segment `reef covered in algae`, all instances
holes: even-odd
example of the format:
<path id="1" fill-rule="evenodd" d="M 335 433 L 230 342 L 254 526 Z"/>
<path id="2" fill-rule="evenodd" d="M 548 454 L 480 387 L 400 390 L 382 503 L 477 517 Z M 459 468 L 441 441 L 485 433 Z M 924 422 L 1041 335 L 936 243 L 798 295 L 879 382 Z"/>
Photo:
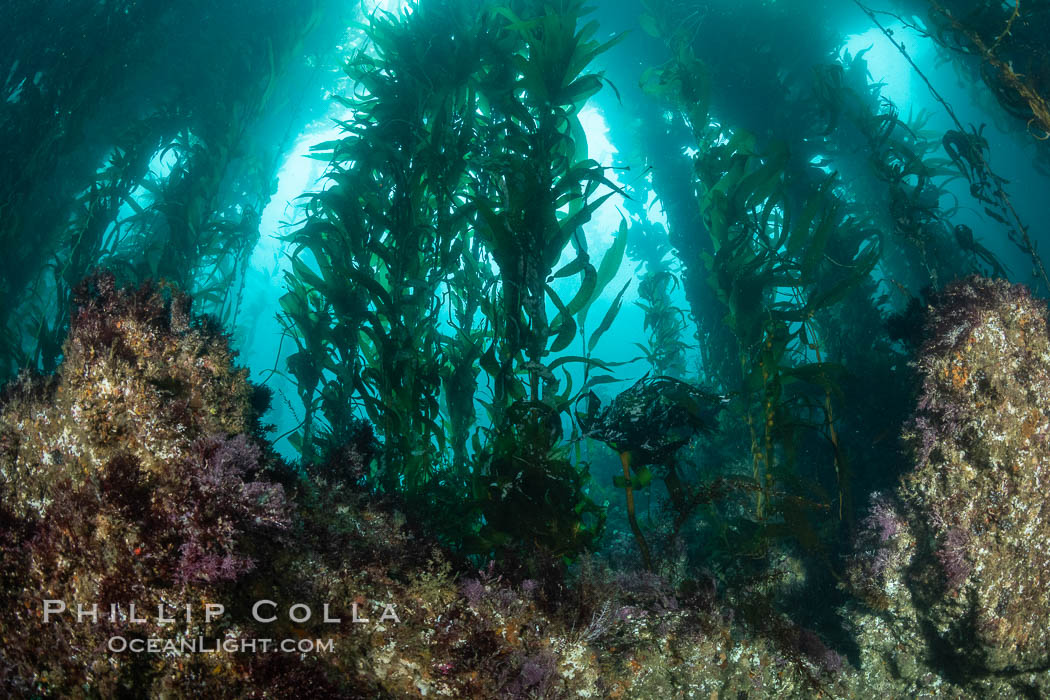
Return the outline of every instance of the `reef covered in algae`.
<path id="1" fill-rule="evenodd" d="M 402 697 L 412 695 L 470 697 L 659 697 L 676 689 L 707 693 L 765 687 L 779 694 L 802 693 L 836 683 L 843 662 L 811 632 L 795 629 L 780 642 L 751 637 L 738 627 L 712 581 L 687 591 L 650 572 L 614 572 L 591 558 L 581 564 L 571 580 L 506 580 L 492 562 L 479 572 L 445 552 L 390 499 L 378 499 L 360 486 L 373 441 L 365 434 L 307 474 L 282 461 L 261 437 L 258 417 L 268 397 L 249 384 L 215 323 L 190 316 L 186 297 L 154 286 L 118 290 L 111 276 L 101 276 L 81 287 L 62 364 L 52 377 L 24 375 L 6 390 L 0 415 L 3 530 L 0 675 L 6 694 L 20 696 L 192 695 L 214 697 Z M 247 653 L 225 650 L 233 640 L 331 639 L 333 648 L 310 653 Z M 193 639 L 214 653 L 113 653 L 112 639 L 153 640 L 161 651 Z M 309 621 L 297 624 L 283 612 L 302 601 L 316 609 Z M 250 609 L 258 601 L 270 601 L 259 618 Z M 224 609 L 208 620 L 209 605 Z"/>
<path id="2" fill-rule="evenodd" d="M 950 287 L 935 300 L 921 357 L 922 397 L 907 432 L 916 464 L 893 494 L 875 498 L 846 569 L 852 597 L 842 612 L 854 627 L 856 649 L 835 649 L 814 632 L 774 613 L 757 625 L 744 608 L 758 590 L 721 590 L 713 577 L 676 582 L 656 572 L 616 570 L 590 555 L 562 577 L 517 578 L 493 561 L 478 570 L 428 537 L 396 499 L 374 496 L 361 483 L 376 444 L 363 423 L 356 439 L 307 472 L 281 460 L 262 436 L 258 418 L 268 399 L 236 366 L 226 338 L 209 319 L 192 317 L 184 295 L 153 286 L 119 289 L 111 276 L 99 276 L 81 286 L 62 364 L 52 376 L 24 375 L 6 389 L 0 414 L 0 512 L 3 516 L 0 675 L 6 694 L 25 697 L 184 695 L 219 697 L 854 697 L 869 693 L 950 696 L 1046 690 L 1044 611 L 1050 602 L 1040 543 L 1050 525 L 1041 490 L 1050 362 L 1045 309 L 1022 288 L 975 277 Z M 247 653 L 239 644 L 251 640 L 331 640 L 331 646 L 284 653 Z M 148 640 L 171 653 L 113 653 L 113 639 Z M 189 639 L 211 653 L 175 653 Z"/>
<path id="3" fill-rule="evenodd" d="M 949 287 L 935 300 L 919 362 L 922 385 L 918 406 L 905 432 L 916 463 L 893 494 L 874 497 L 848 575 L 849 585 L 870 609 L 854 619 L 865 666 L 888 665 L 905 682 L 910 693 L 934 692 L 943 681 L 928 670 L 942 664 L 951 678 L 983 696 L 1008 678 L 1015 693 L 1026 691 L 1043 697 L 1048 691 L 1047 663 L 1050 652 L 1045 621 L 1050 611 L 1046 542 L 1050 520 L 1045 491 L 1048 465 L 1047 421 L 1050 396 L 1050 357 L 1045 304 L 1032 298 L 1027 289 L 998 280 L 972 278 Z"/>

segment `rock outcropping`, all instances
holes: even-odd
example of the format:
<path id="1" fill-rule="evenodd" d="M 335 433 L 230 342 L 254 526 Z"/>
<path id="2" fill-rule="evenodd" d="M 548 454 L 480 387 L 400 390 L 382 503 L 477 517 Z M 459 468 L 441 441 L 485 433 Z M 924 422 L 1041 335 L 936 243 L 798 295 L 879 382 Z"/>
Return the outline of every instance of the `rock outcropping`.
<path id="1" fill-rule="evenodd" d="M 785 625 L 779 639 L 765 638 L 734 625 L 709 586 L 686 592 L 644 572 L 612 572 L 598 563 L 583 563 L 573 585 L 507 580 L 491 565 L 475 572 L 443 551 L 390 502 L 361 487 L 370 439 L 355 441 L 304 472 L 281 462 L 262 436 L 257 419 L 262 404 L 215 325 L 190 317 L 188 301 L 154 286 L 120 290 L 110 277 L 98 277 L 81 290 L 60 370 L 51 377 L 25 376 L 8 388 L 0 405 L 0 695 L 7 697 L 92 697 L 339 698 L 422 697 L 518 698 L 728 696 L 811 697 L 814 693 L 841 694 L 846 675 L 839 657 L 809 631 Z M 66 609 L 44 620 L 45 600 L 62 601 Z M 261 641 L 295 643 L 292 651 L 260 647 Z M 256 601 L 264 602 L 262 621 L 251 614 Z M 139 653 L 123 648 L 124 644 L 151 644 Z M 222 606 L 223 614 L 208 619 L 209 606 Z"/>
<path id="2" fill-rule="evenodd" d="M 1026 686 L 1046 689 L 1045 673 L 1035 673 L 1050 663 L 1050 455 L 1050 357 L 1045 304 L 1032 298 L 1024 287 L 975 277 L 950 286 L 937 299 L 927 323 L 927 339 L 918 359 L 922 393 L 905 435 L 917 462 L 893 494 L 874 498 L 849 571 L 850 587 L 878 614 L 861 614 L 855 621 L 867 668 L 885 664 L 895 674 L 926 688 L 944 681 L 929 674 L 936 667 L 959 681 L 989 686 L 1009 677 Z"/>

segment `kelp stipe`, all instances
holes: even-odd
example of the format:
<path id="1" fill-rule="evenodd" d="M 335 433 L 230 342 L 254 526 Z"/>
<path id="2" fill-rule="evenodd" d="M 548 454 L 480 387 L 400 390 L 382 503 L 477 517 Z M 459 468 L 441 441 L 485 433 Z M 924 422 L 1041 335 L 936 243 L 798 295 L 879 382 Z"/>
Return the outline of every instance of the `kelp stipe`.
<path id="1" fill-rule="evenodd" d="M 444 450 L 445 432 L 440 428 L 441 349 L 445 339 L 438 326 L 442 293 L 468 247 L 467 218 L 457 207 L 466 192 L 465 165 L 476 127 L 474 76 L 480 69 L 487 33 L 484 22 L 455 41 L 449 39 L 470 13 L 420 5 L 418 11 L 401 16 L 374 14 L 368 29 L 369 45 L 347 63 L 346 70 L 360 92 L 351 98 L 339 98 L 352 113 L 342 125 L 347 137 L 315 148 L 316 156 L 331 161 L 326 189 L 309 198 L 306 225 L 290 235 L 294 265 L 287 275 L 290 293 L 281 301 L 300 351 L 288 358 L 307 411 L 298 441 L 308 459 L 315 452 L 314 442 L 337 444 L 359 406 L 374 423 L 383 441 L 379 480 L 386 491 L 415 491 L 428 481 Z M 319 430 L 313 423 L 318 410 L 327 424 Z"/>
<path id="2" fill-rule="evenodd" d="M 1 144 L 5 161 L 22 165 L 0 173 L 0 238 L 8 252 L 0 271 L 5 344 L 0 350 L 0 375 L 9 376 L 20 368 L 55 369 L 66 329 L 72 288 L 98 265 L 111 269 L 128 279 L 164 278 L 198 294 L 199 306 L 230 324 L 236 322 L 248 258 L 259 238 L 259 215 L 269 200 L 277 155 L 287 144 L 271 142 L 264 119 L 290 111 L 281 101 L 280 79 L 298 59 L 303 40 L 316 25 L 321 9 L 334 9 L 321 0 L 261 5 L 234 0 L 220 4 L 190 1 L 171 9 L 153 2 L 70 3 L 38 32 L 11 29 L 3 44 L 8 96 L 1 122 L 8 137 Z M 35 24 L 41 10 L 32 3 L 12 3 L 10 22 Z M 212 18 L 202 26 L 197 20 L 203 15 Z"/>
<path id="3" fill-rule="evenodd" d="M 1038 3 L 1018 2 L 1012 4 L 991 2 L 961 3 L 954 0 L 927 0 L 927 16 L 931 24 L 930 36 L 952 52 L 954 59 L 969 72 L 978 74 L 1006 111 L 1019 120 L 1035 140 L 1044 141 L 1050 140 L 1050 74 L 1046 63 L 1048 55 L 1045 37 L 1050 30 L 1045 11 Z M 1044 161 L 1048 151 L 1044 145 L 1042 150 Z M 979 59 L 975 68 L 972 57 Z"/>
<path id="4" fill-rule="evenodd" d="M 498 510 L 530 496 L 503 466 L 516 441 L 549 434 L 547 426 L 571 420 L 569 410 L 577 394 L 566 372 L 564 384 L 554 373 L 569 362 L 604 368 L 589 352 L 614 320 L 619 301 L 588 339 L 583 356 L 546 357 L 566 350 L 578 336 L 588 310 L 616 274 L 626 241 L 624 230 L 598 267 L 592 264 L 579 229 L 609 195 L 594 196 L 600 186 L 613 187 L 599 164 L 589 161 L 577 114 L 584 101 L 601 87 L 600 75 L 584 73 L 589 62 L 606 47 L 593 40 L 594 24 L 581 25 L 582 5 L 574 2 L 533 16 L 531 4 L 501 8 L 482 3 L 454 8 L 440 3 L 422 3 L 402 15 L 375 14 L 368 28 L 369 44 L 346 65 L 359 91 L 351 98 L 339 98 L 351 111 L 344 138 L 316 147 L 316 156 L 329 161 L 328 186 L 308 199 L 306 225 L 289 236 L 294 255 L 283 306 L 288 331 L 299 347 L 288 361 L 306 411 L 295 442 L 309 462 L 343 439 L 339 428 L 362 410 L 376 426 L 383 446 L 372 485 L 426 505 L 437 489 L 468 515 L 455 525 L 473 552 L 491 551 L 505 541 L 534 542 L 537 536 L 520 520 L 505 521 Z M 560 439 L 535 443 L 536 475 L 566 471 L 567 504 L 535 502 L 551 523 L 571 516 L 583 544 L 590 545 L 602 521 L 582 491 L 587 469 L 558 457 Z M 580 279 L 574 297 L 563 302 L 549 281 Z M 578 552 L 573 533 L 564 544 L 540 538 L 552 551 Z M 570 242 L 577 250 L 577 258 L 557 272 L 553 268 Z M 490 428 L 477 421 L 475 403 L 486 406 Z M 480 378 L 491 381 L 488 400 Z M 548 299 L 558 314 L 548 317 Z"/>
<path id="5" fill-rule="evenodd" d="M 671 237 L 682 260 L 686 290 L 699 329 L 704 379 L 734 398 L 734 416 L 748 429 L 745 446 L 717 434 L 711 445 L 723 459 L 746 449 L 753 496 L 751 542 L 733 545 L 761 553 L 769 539 L 786 533 L 823 558 L 854 517 L 853 492 L 878 479 L 878 459 L 849 440 L 864 430 L 894 430 L 904 414 L 873 413 L 866 398 L 875 377 L 885 377 L 877 392 L 908 386 L 884 328 L 883 314 L 900 303 L 892 297 L 905 284 L 916 291 L 977 269 L 1003 270 L 997 258 L 975 239 L 968 239 L 939 205 L 955 172 L 949 159 L 935 157 L 940 141 L 921 131 L 921 119 L 908 125 L 868 78 L 863 55 L 799 71 L 779 73 L 774 84 L 758 82 L 748 91 L 726 92 L 724 84 L 746 84 L 751 75 L 770 77 L 759 60 L 728 62 L 700 40 L 695 25 L 668 20 L 685 10 L 676 3 L 651 3 L 645 30 L 666 41 L 671 60 L 646 74 L 648 93 L 669 102 L 693 132 L 696 195 L 702 220 L 686 230 L 683 216 L 671 221 Z M 767 107 L 746 117 L 763 128 L 754 136 L 727 117 L 762 99 Z M 709 21 L 730 31 L 744 31 L 732 21 L 746 10 L 729 8 Z M 818 34 L 828 21 L 815 14 L 806 20 Z M 870 209 L 864 202 L 890 200 L 890 211 Z M 739 477 L 739 467 L 726 464 L 722 474 Z M 856 159 L 857 142 L 867 145 L 866 158 Z M 700 304 L 703 284 L 714 299 Z M 846 177 L 836 178 L 831 169 L 844 168 Z M 770 9 L 771 14 L 790 12 L 787 7 Z M 865 367 L 865 377 L 853 373 L 854 367 Z"/>
<path id="6" fill-rule="evenodd" d="M 1030 226 L 1023 221 L 1005 187 L 1009 182 L 993 170 L 988 159 L 989 144 L 982 134 L 986 125 L 965 127 L 953 107 L 942 95 L 908 52 L 906 47 L 879 18 L 873 10 L 854 0 L 923 81 L 934 99 L 939 103 L 956 128 L 947 130 L 943 138 L 944 149 L 970 186 L 970 195 L 982 206 L 987 217 L 1007 227 L 1007 238 L 1028 256 L 1032 264 L 1032 275 L 1050 293 L 1050 279 L 1030 232 Z M 976 51 L 981 54 L 986 67 L 994 67 L 998 74 L 998 86 L 1006 85 L 1027 103 L 1028 110 L 1036 115 L 1027 123 L 1038 122 L 1046 124 L 1050 116 L 1046 101 L 1033 86 L 1047 77 L 1045 69 L 1033 66 L 1037 74 L 1034 81 L 1029 77 L 1024 80 L 1015 72 L 1011 61 L 1004 61 L 993 53 L 1012 32 L 1016 22 L 1019 33 L 1026 33 L 1031 25 L 1039 26 L 1038 12 L 1022 18 L 1021 3 L 1017 3 L 1007 17 L 1003 5 L 997 7 L 1004 26 L 990 49 L 975 29 L 966 26 L 936 0 L 929 0 L 934 23 L 942 25 L 940 41 L 956 48 L 965 43 L 959 36 L 964 36 L 971 44 L 964 52 Z M 993 23 L 981 27 L 986 33 L 993 26 L 996 9 L 985 4 L 971 14 L 971 21 Z M 959 244 L 970 248 L 972 235 L 958 235 Z M 904 20 L 900 21 L 927 38 L 931 35 Z M 1009 100 L 999 93 L 1000 101 L 1009 110 Z M 1037 155 L 1045 161 L 1047 150 L 1041 148 Z M 951 40 L 944 38 L 952 32 L 958 35 Z M 951 27 L 951 32 L 943 30 L 944 23 Z M 1031 48 L 1028 53 L 1038 55 L 1039 51 Z M 989 84 L 997 84 L 995 78 Z M 1040 139 L 1047 140 L 1045 133 Z"/>
<path id="7" fill-rule="evenodd" d="M 614 485 L 625 490 L 628 520 L 646 569 L 654 568 L 650 551 L 635 515 L 634 490 L 646 488 L 655 476 L 649 468 L 654 468 L 666 487 L 676 518 L 683 518 L 697 504 L 689 502 L 693 495 L 680 478 L 676 454 L 698 434 L 713 432 L 717 425 L 717 416 L 724 402 L 723 398 L 692 386 L 678 379 L 664 376 L 646 377 L 618 395 L 609 405 L 599 411 L 594 393 L 588 395 L 587 413 L 579 417 L 588 437 L 602 441 L 620 455 L 624 475 L 615 477 Z"/>

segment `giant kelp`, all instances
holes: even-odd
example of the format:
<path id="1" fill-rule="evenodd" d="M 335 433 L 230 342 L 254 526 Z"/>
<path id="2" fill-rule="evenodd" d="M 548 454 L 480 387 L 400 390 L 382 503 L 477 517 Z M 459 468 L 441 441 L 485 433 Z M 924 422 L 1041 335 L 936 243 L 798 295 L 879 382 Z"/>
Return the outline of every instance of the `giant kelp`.
<path id="1" fill-rule="evenodd" d="M 931 27 L 930 33 L 940 44 L 959 56 L 967 70 L 979 75 L 1003 108 L 1012 116 L 1020 120 L 1033 138 L 1045 142 L 1050 136 L 1050 71 L 1047 64 L 1046 34 L 1050 27 L 1047 10 L 1040 2 L 995 3 L 991 2 L 964 3 L 948 1 L 930 0 L 926 3 L 926 15 Z"/>
<path id="2" fill-rule="evenodd" d="M 382 480 L 388 490 L 413 489 L 427 480 L 443 449 L 444 434 L 438 424 L 442 337 L 437 322 L 445 281 L 461 263 L 467 219 L 457 210 L 457 198 L 463 198 L 464 174 L 475 128 L 470 77 L 479 70 L 485 30 L 468 31 L 472 41 L 451 42 L 446 39 L 470 15 L 426 8 L 399 23 L 394 17 L 374 16 L 368 33 L 372 51 L 363 51 L 346 65 L 360 97 L 344 100 L 352 115 L 343 125 L 348 137 L 315 150 L 333 163 L 327 176 L 334 184 L 310 200 L 307 225 L 292 235 L 295 261 L 289 276 L 292 288 L 282 301 L 301 348 L 288 362 L 298 382 L 307 413 L 299 440 L 309 456 L 316 438 L 311 424 L 317 402 L 336 441 L 359 402 L 385 439 Z M 306 315 L 312 299 L 316 299 L 318 320 Z M 441 56 L 428 54 L 427 47 L 440 40 Z"/>
<path id="3" fill-rule="evenodd" d="M 440 502 L 473 503 L 484 524 L 472 546 L 489 548 L 509 535 L 493 526 L 506 507 L 532 509 L 536 499 L 514 486 L 527 472 L 506 465 L 521 435 L 544 447 L 524 461 L 538 476 L 562 471 L 561 441 L 575 396 L 615 376 L 591 371 L 612 368 L 589 355 L 620 309 L 623 289 L 596 330 L 586 335 L 587 312 L 611 280 L 623 250 L 626 226 L 601 265 L 592 263 L 579 228 L 612 193 L 598 195 L 599 187 L 617 187 L 587 155 L 575 113 L 600 88 L 600 76 L 582 72 L 606 47 L 593 40 L 594 24 L 580 25 L 580 7 L 483 6 L 466 18 L 458 6 L 436 3 L 399 15 L 376 14 L 369 27 L 370 46 L 347 64 L 359 92 L 344 103 L 351 111 L 344 138 L 321 147 L 317 156 L 331 161 L 328 187 L 310 198 L 307 225 L 291 237 L 296 251 L 283 308 L 298 349 L 288 360 L 306 410 L 296 439 L 308 461 L 341 441 L 361 410 L 376 424 L 385 449 L 375 477 L 383 491 L 432 495 Z M 666 36 L 673 60 L 646 79 L 651 91 L 674 100 L 699 149 L 693 175 L 701 219 L 671 221 L 685 289 L 698 325 L 704 380 L 736 396 L 738 416 L 748 427 L 755 520 L 763 523 L 774 494 L 784 495 L 769 533 L 790 518 L 793 532 L 812 542 L 805 508 L 832 508 L 822 489 L 834 488 L 838 519 L 851 519 L 850 448 L 841 439 L 876 423 L 891 431 L 893 418 L 854 397 L 893 373 L 892 339 L 879 328 L 897 289 L 920 289 L 982 265 L 1000 269 L 994 256 L 940 209 L 950 161 L 931 155 L 937 142 L 903 121 L 867 79 L 862 57 L 789 73 L 764 89 L 779 106 L 760 136 L 719 121 L 743 109 L 737 95 L 711 90 L 720 70 L 742 76 L 760 74 L 760 65 L 730 65 L 696 57 L 701 23 L 648 21 L 647 30 Z M 669 293 L 675 283 L 657 243 L 642 287 L 652 340 L 670 344 L 669 358 L 647 351 L 660 370 L 685 348 Z M 892 201 L 888 212 L 858 205 L 860 193 Z M 575 295 L 563 300 L 550 283 L 578 279 Z M 842 368 L 861 364 L 882 368 L 859 380 Z M 569 363 L 584 365 L 584 387 L 573 389 Z M 847 170 L 849 186 L 830 176 L 828 164 Z M 584 354 L 558 357 L 582 335 Z M 878 456 L 861 454 L 862 481 Z M 554 266 L 568 248 L 576 257 L 558 271 Z M 858 142 L 872 155 L 860 162 L 852 155 Z M 813 55 L 830 62 L 832 44 Z M 726 9 L 715 26 L 737 17 Z M 473 28 L 465 35 L 452 30 L 465 23 Z M 479 422 L 476 404 L 488 410 Z"/>
<path id="4" fill-rule="evenodd" d="M 897 39 L 875 11 L 860 2 L 856 3 L 920 77 L 929 90 L 930 94 L 948 116 L 955 128 L 946 131 L 942 140 L 944 150 L 969 185 L 969 195 L 980 205 L 989 219 L 1005 226 L 1008 239 L 1031 260 L 1033 277 L 1050 290 L 1050 281 L 1029 224 L 1023 220 L 1006 188 L 1009 182 L 992 168 L 989 157 L 989 144 L 983 133 L 986 125 L 965 127 L 955 110 L 911 56 L 904 42 Z M 1023 86 L 1011 66 L 994 57 L 972 30 L 969 38 L 978 45 L 987 60 L 1001 69 L 1002 78 L 1033 100 L 1031 108 L 1045 110 L 1045 103 L 1039 108 L 1042 98 L 1028 86 Z M 946 21 L 959 33 L 967 33 L 962 24 L 935 0 L 932 5 L 940 21 Z M 1021 19 L 1021 5 L 1018 1 L 995 45 L 1011 33 L 1014 22 Z M 962 247 L 972 249 L 972 232 L 956 230 L 957 238 Z M 911 30 L 926 38 L 932 37 L 927 31 L 899 17 L 892 15 Z M 1022 24 L 1028 26 L 1030 22 L 1028 17 Z"/>
<path id="5" fill-rule="evenodd" d="M 69 311 L 70 290 L 96 265 L 104 264 L 130 278 L 164 277 L 201 294 L 201 302 L 230 322 L 235 319 L 244 264 L 258 239 L 258 216 L 269 199 L 277 153 L 286 145 L 269 135 L 272 115 L 293 119 L 298 105 L 279 87 L 282 74 L 299 61 L 303 38 L 314 28 L 323 3 L 277 5 L 185 3 L 175 7 L 153 2 L 13 4 L 4 44 L 8 66 L 3 119 L 5 161 L 21 164 L 2 173 L 0 197 L 4 202 L 0 236 L 8 253 L 2 272 L 5 323 L 4 375 L 27 365 L 53 369 Z M 48 18 L 47 31 L 33 32 L 18 29 L 41 16 Z M 202 35 L 196 17 L 206 17 Z"/>
<path id="6" fill-rule="evenodd" d="M 587 159 L 576 112 L 602 84 L 585 66 L 605 48 L 593 39 L 594 24 L 581 25 L 582 6 L 575 3 L 529 15 L 532 7 L 500 8 L 481 3 L 472 8 L 432 4 L 401 15 L 376 14 L 369 25 L 369 45 L 346 65 L 359 93 L 342 101 L 352 114 L 342 124 L 346 137 L 318 147 L 318 156 L 329 160 L 329 187 L 309 198 L 306 225 L 291 235 L 294 259 L 282 305 L 298 350 L 287 359 L 306 410 L 296 440 L 307 460 L 342 439 L 341 426 L 350 425 L 359 407 L 376 425 L 384 446 L 374 483 L 389 493 L 432 497 L 435 488 L 450 490 L 461 503 L 475 503 L 488 522 L 477 545 L 488 548 L 512 535 L 499 525 L 506 513 L 547 513 L 535 522 L 551 532 L 532 531 L 519 516 L 516 536 L 560 552 L 573 528 L 556 525 L 566 513 L 577 526 L 593 510 L 575 477 L 566 480 L 570 496 L 564 506 L 544 499 L 547 486 L 532 494 L 523 467 L 541 481 L 583 471 L 562 457 L 561 430 L 574 396 L 568 375 L 564 389 L 554 371 L 568 362 L 602 366 L 586 356 L 544 359 L 565 350 L 577 337 L 586 313 L 616 273 L 626 234 L 599 266 L 592 265 L 579 229 L 608 195 L 593 197 L 599 186 L 611 184 L 598 164 Z M 473 426 L 481 370 L 491 381 L 486 439 Z M 575 296 L 564 302 L 548 281 L 579 279 Z M 555 273 L 554 266 L 571 243 L 578 257 Z M 590 337 L 589 348 L 608 329 L 615 314 L 610 312 Z M 528 445 L 528 459 L 511 458 Z M 558 313 L 548 316 L 548 299 Z"/>
<path id="7" fill-rule="evenodd" d="M 695 308 L 704 360 L 703 373 L 728 391 L 739 392 L 738 416 L 750 427 L 751 473 L 757 495 L 755 514 L 761 522 L 775 483 L 791 486 L 773 523 L 813 544 L 812 530 L 803 511 L 830 500 L 820 495 L 827 486 L 838 492 L 832 512 L 847 522 L 851 517 L 852 474 L 867 482 L 888 455 L 850 447 L 850 439 L 870 430 L 893 430 L 894 420 L 865 400 L 877 376 L 882 387 L 907 385 L 895 365 L 892 341 L 881 329 L 883 313 L 901 303 L 893 298 L 901 290 L 939 284 L 978 266 L 1001 271 L 998 260 L 940 207 L 955 171 L 949 158 L 938 157 L 939 140 L 922 131 L 920 122 L 908 124 L 870 81 L 862 55 L 833 61 L 837 45 L 828 30 L 829 15 L 793 12 L 788 6 L 759 11 L 749 6 L 712 10 L 701 19 L 689 13 L 689 3 L 654 3 L 642 23 L 649 32 L 665 38 L 672 59 L 645 77 L 650 93 L 674 100 L 696 139 L 695 183 L 702 221 L 672 220 L 671 237 L 683 262 L 687 287 L 707 286 L 726 316 L 713 315 L 711 302 Z M 809 60 L 782 66 L 773 77 L 759 58 L 729 61 L 715 49 L 727 40 L 717 32 L 755 33 L 754 24 L 742 19 L 755 17 L 765 51 L 785 39 L 764 23 L 779 16 L 829 43 L 812 46 Z M 872 209 L 865 202 L 890 201 L 890 208 Z M 767 100 L 762 110 L 745 110 L 758 99 Z M 829 464 L 823 477 L 814 467 L 814 460 Z M 867 376 L 857 376 L 849 368 L 864 366 Z M 705 298 L 696 290 L 686 295 L 691 301 Z M 748 84 L 746 94 L 726 86 Z"/>

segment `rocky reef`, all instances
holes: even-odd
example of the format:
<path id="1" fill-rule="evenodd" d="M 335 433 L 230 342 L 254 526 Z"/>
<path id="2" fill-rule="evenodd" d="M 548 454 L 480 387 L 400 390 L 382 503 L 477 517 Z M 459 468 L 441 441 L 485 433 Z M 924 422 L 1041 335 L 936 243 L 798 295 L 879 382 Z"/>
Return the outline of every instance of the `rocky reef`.
<path id="1" fill-rule="evenodd" d="M 226 337 L 207 319 L 192 318 L 186 297 L 152 285 L 120 290 L 112 277 L 100 275 L 81 287 L 61 367 L 52 377 L 24 375 L 6 390 L 0 416 L 0 689 L 11 697 L 412 697 L 705 697 L 758 693 L 789 697 L 842 689 L 841 660 L 811 632 L 791 626 L 779 641 L 750 635 L 717 600 L 713 581 L 677 587 L 647 572 L 613 572 L 597 561 L 584 560 L 571 582 L 509 581 L 490 565 L 478 570 L 447 555 L 391 502 L 378 499 L 360 485 L 374 440 L 366 433 L 307 472 L 282 462 L 263 440 L 258 418 L 268 399 L 236 366 Z M 295 641 L 291 653 L 258 645 Z"/>
<path id="2" fill-rule="evenodd" d="M 1050 407 L 1050 353 L 1044 307 L 1020 287 L 974 277 L 950 287 L 936 299 L 918 364 L 922 395 L 905 433 L 916 463 L 894 492 L 874 496 L 845 568 L 844 586 L 855 598 L 840 611 L 857 648 L 841 655 L 819 636 L 772 609 L 760 625 L 738 607 L 747 592 L 719 592 L 714 578 L 671 580 L 645 571 L 615 571 L 600 559 L 584 556 L 567 579 L 531 580 L 461 560 L 440 548 L 392 499 L 377 497 L 362 485 L 376 445 L 365 422 L 354 440 L 307 469 L 284 463 L 267 444 L 259 418 L 269 398 L 235 364 L 227 339 L 209 320 L 191 316 L 188 299 L 160 286 L 120 289 L 111 277 L 99 276 L 81 287 L 61 368 L 51 377 L 24 375 L 4 391 L 0 422 L 0 688 L 12 697 L 587 697 L 946 697 L 1048 695 L 1048 516 L 1044 507 Z"/>
<path id="3" fill-rule="evenodd" d="M 1050 358 L 1045 303 L 1032 298 L 1024 287 L 975 277 L 951 285 L 934 301 L 918 363 L 921 385 L 918 406 L 904 434 L 916 462 L 894 493 L 874 496 L 847 573 L 849 588 L 867 603 L 845 611 L 856 631 L 866 674 L 889 672 L 886 682 L 901 681 L 909 694 L 1004 697 L 1027 693 L 1046 697 L 1050 686 L 1045 670 L 1050 660 L 1050 550 L 1050 512 L 1045 489 L 1050 477 Z"/>

